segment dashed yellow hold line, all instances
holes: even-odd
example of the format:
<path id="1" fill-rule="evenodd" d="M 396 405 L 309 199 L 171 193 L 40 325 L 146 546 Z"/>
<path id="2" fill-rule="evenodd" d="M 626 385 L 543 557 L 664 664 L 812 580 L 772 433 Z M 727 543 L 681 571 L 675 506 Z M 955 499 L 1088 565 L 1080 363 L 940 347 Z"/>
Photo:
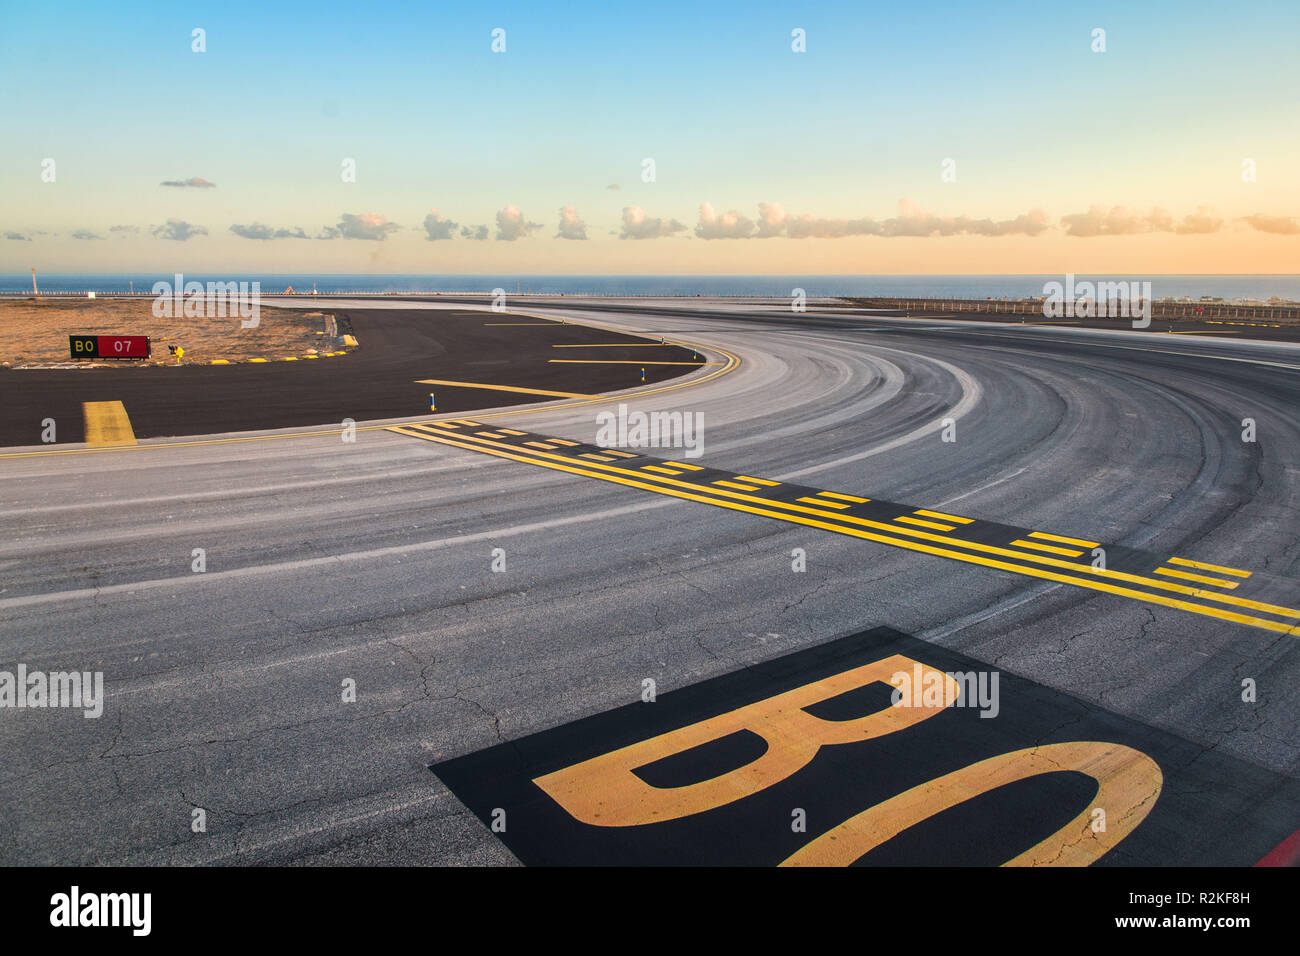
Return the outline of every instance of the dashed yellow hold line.
<path id="1" fill-rule="evenodd" d="M 1028 537 L 1072 545 L 1087 549 L 1094 548 L 1099 546 L 1099 542 L 1090 541 L 1037 531 L 1029 532 Z"/>
<path id="2" fill-rule="evenodd" d="M 904 515 L 894 519 L 895 521 L 917 526 L 948 532 L 955 530 L 953 526 L 933 522 Z"/>
<path id="3" fill-rule="evenodd" d="M 587 465 L 560 456 L 521 454 L 507 446 L 488 447 L 496 443 L 460 441 L 457 436 L 411 426 L 389 426 L 389 431 L 520 462 L 612 482 L 683 499 L 810 526 L 910 550 L 1095 590 L 1291 635 L 1300 635 L 1300 626 L 1259 618 L 1204 604 L 1200 604 L 1076 575 L 1090 572 L 1095 575 L 1300 619 L 1300 611 L 1239 599 L 1116 571 L 1104 570 L 979 544 L 893 527 L 848 515 L 833 514 L 745 495 L 632 472 L 610 465 Z M 869 530 L 868 527 L 929 539 L 948 546 L 958 545 L 1018 559 L 1033 558 L 1047 565 L 1058 565 L 1074 573 L 1068 574 L 1031 565 L 1018 564 Z M 822 518 L 865 525 L 858 527 L 830 523 Z M 801 513 L 773 510 L 778 505 Z"/>
<path id="4" fill-rule="evenodd" d="M 1167 568 L 1162 567 L 1157 569 L 1154 573 L 1221 587 L 1228 589 L 1238 588 L 1239 582 Z"/>
<path id="5" fill-rule="evenodd" d="M 839 509 L 847 509 L 851 507 L 850 504 L 826 500 L 811 496 L 799 497 L 798 501 L 809 503 L 825 507 L 829 507 Z"/>
<path id="6" fill-rule="evenodd" d="M 1279 616 L 1300 619 L 1300 610 L 1228 595 L 1112 569 L 1099 568 L 1055 558 L 893 525 L 845 514 L 822 511 L 796 504 L 753 497 L 744 493 L 699 485 L 609 465 L 591 464 L 574 469 L 564 464 L 575 459 L 553 454 L 518 455 L 511 446 L 484 441 L 471 444 L 455 441 L 456 436 L 434 434 L 435 439 L 444 443 L 516 460 L 635 486 L 662 493 L 835 530 L 898 546 L 1008 570 L 1025 569 L 1026 574 L 1152 601 L 1290 634 L 1300 634 L 1300 626 L 1248 617 L 1233 612 L 1123 588 L 1093 578 L 1120 581 Z M 995 561 L 983 554 L 1034 561 L 1039 564 L 1072 572 L 1066 576 L 1055 571 Z M 848 523 L 861 528 L 818 524 L 806 519 L 806 515 Z M 390 426 L 389 430 L 428 440 L 432 436 L 420 431 L 404 431 L 405 426 Z M 921 540 L 911 541 L 860 530 L 868 528 Z M 950 546 L 964 547 L 981 554 L 948 551 Z M 706 498 L 683 490 L 708 491 L 713 497 Z M 924 542 L 933 542 L 947 547 L 941 549 Z M 1077 578 L 1076 574 L 1089 574 L 1091 578 Z M 750 503 L 763 507 L 756 511 Z"/>
<path id="7" fill-rule="evenodd" d="M 1176 557 L 1171 557 L 1167 563 L 1225 574 L 1245 578 L 1250 577 L 1252 572 L 1244 570 Z"/>
<path id="8" fill-rule="evenodd" d="M 1083 551 L 1035 542 L 1022 539 L 1017 539 L 1010 544 L 1015 547 L 1022 547 L 1065 556 L 1076 557 L 1083 555 Z"/>
<path id="9" fill-rule="evenodd" d="M 972 524 L 974 519 L 923 509 L 917 509 L 912 514 L 938 519 L 947 522 L 951 522 L 959 524 Z"/>

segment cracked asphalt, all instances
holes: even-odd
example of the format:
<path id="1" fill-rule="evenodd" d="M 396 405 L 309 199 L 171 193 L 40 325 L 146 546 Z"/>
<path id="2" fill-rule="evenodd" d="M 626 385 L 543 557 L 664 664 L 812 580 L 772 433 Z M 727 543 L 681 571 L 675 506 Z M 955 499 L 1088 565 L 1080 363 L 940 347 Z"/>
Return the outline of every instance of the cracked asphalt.
<path id="1" fill-rule="evenodd" d="M 326 427 L 313 436 L 193 445 L 146 441 L 133 450 L 0 459 L 0 669 L 103 671 L 107 698 L 101 719 L 66 710 L 0 710 L 0 862 L 8 864 L 512 864 L 517 860 L 427 767 L 625 705 L 653 678 L 661 694 L 873 627 L 888 627 L 1097 706 L 1183 743 L 1252 771 L 1201 794 L 1222 832 L 1259 824 L 1233 809 L 1254 800 L 1279 833 L 1300 829 L 1296 803 L 1271 798 L 1300 782 L 1300 654 L 1295 637 L 599 482 L 362 427 L 351 444 Z M 625 400 L 636 409 L 703 413 L 704 464 L 1256 571 L 1300 593 L 1300 347 L 1280 342 L 831 314 L 790 315 L 769 304 L 690 301 L 528 303 L 527 309 L 736 354 L 736 370 L 703 382 L 715 369 L 692 370 L 674 389 L 599 404 L 522 406 L 473 412 L 474 419 L 591 442 L 598 411 Z M 1202 820 L 1168 836 L 1171 849 L 1211 839 Z M 806 549 L 807 572 L 792 572 L 792 548 Z M 940 441 L 941 419 L 955 420 L 956 442 Z M 1257 442 L 1242 442 L 1243 418 L 1256 420 Z M 1245 678 L 1257 684 L 1256 702 L 1241 700 Z M 505 571 L 492 572 L 494 548 L 504 549 Z M 193 572 L 194 549 L 204 549 L 206 571 Z"/>

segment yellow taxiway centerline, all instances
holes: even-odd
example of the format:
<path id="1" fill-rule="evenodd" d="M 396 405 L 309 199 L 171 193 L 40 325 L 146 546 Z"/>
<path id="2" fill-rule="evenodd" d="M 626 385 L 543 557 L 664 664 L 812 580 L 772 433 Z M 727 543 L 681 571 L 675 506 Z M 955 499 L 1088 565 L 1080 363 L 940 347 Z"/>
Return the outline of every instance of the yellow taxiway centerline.
<path id="1" fill-rule="evenodd" d="M 592 399 L 598 399 L 604 396 L 597 395 L 521 387 L 448 380 L 416 380 L 416 384 L 424 384 L 501 391 L 523 394 L 533 394 L 557 397 Z"/>
<path id="2" fill-rule="evenodd" d="M 667 361 L 627 360 L 584 360 L 550 359 L 548 363 L 569 364 L 626 364 L 639 365 L 708 366 L 725 364 L 717 362 L 689 362 Z"/>

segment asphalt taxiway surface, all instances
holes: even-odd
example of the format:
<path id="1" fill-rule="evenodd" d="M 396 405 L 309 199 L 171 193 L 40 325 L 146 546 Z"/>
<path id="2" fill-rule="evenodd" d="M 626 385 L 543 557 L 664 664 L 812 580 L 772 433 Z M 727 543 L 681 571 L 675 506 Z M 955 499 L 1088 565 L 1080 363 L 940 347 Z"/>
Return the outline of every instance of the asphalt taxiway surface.
<path id="1" fill-rule="evenodd" d="M 0 451 L 0 669 L 103 671 L 104 716 L 54 709 L 1 711 L 0 860 L 7 863 L 376 863 L 839 862 L 826 834 L 841 834 L 865 863 L 1254 864 L 1300 827 L 1300 611 L 1300 348 L 1271 342 L 831 314 L 805 320 L 747 303 L 591 303 L 527 309 L 697 346 L 712 365 L 622 396 L 475 412 L 450 428 L 445 415 L 363 424 L 350 444 L 331 428 L 106 449 L 28 447 Z M 763 759 L 761 707 L 774 696 L 815 685 L 802 705 L 828 723 L 851 724 L 883 706 L 879 685 L 836 676 L 897 657 L 933 671 L 1001 674 L 997 717 L 956 706 L 863 742 L 828 747 L 785 768 L 781 783 L 732 802 L 693 796 L 671 822 L 592 826 L 589 795 L 636 782 L 601 763 L 612 753 L 758 704 L 729 734 L 689 731 L 676 746 L 646 753 L 637 777 L 655 799 Z M 681 448 L 633 449 L 619 462 L 599 453 L 597 414 L 623 402 L 638 410 L 702 415 L 702 455 Z M 1004 773 L 1007 786 L 948 809 L 932 795 Z M 1106 809 L 1110 828 L 1059 847 L 1053 834 Z M 892 839 L 873 808 L 902 799 L 908 828 Z M 1124 557 L 1110 577 L 1095 573 L 1087 543 Z"/>
<path id="2" fill-rule="evenodd" d="M 40 443 L 45 421 L 52 419 L 61 442 L 81 442 L 84 435 L 83 402 L 122 401 L 137 438 L 193 435 L 413 416 L 429 409 L 431 391 L 441 413 L 536 400 L 526 393 L 421 384 L 427 379 L 597 394 L 642 384 L 656 382 L 682 373 L 683 366 L 701 361 L 685 348 L 648 345 L 644 339 L 577 327 L 526 314 L 463 309 L 379 310 L 363 307 L 337 310 L 342 324 L 356 335 L 361 346 L 345 356 L 223 365 L 62 369 L 0 369 L 0 446 Z"/>

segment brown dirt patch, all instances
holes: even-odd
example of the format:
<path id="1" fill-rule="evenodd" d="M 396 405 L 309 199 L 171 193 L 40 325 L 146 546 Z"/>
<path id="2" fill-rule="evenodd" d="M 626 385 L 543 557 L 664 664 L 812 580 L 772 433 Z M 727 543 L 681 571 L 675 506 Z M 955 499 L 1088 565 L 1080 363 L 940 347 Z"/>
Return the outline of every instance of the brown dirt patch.
<path id="1" fill-rule="evenodd" d="M 184 364 L 223 360 L 235 363 L 253 358 L 274 359 L 342 349 L 341 340 L 324 335 L 328 313 L 261 308 L 259 327 L 244 329 L 238 317 L 211 318 L 201 317 L 158 318 L 152 314 L 153 299 L 25 299 L 0 302 L 0 364 L 13 366 L 71 364 L 68 336 L 78 334 L 148 335 L 151 339 L 153 356 L 151 360 L 103 362 L 112 366 L 176 363 L 166 347 L 177 343 L 184 348 Z"/>

